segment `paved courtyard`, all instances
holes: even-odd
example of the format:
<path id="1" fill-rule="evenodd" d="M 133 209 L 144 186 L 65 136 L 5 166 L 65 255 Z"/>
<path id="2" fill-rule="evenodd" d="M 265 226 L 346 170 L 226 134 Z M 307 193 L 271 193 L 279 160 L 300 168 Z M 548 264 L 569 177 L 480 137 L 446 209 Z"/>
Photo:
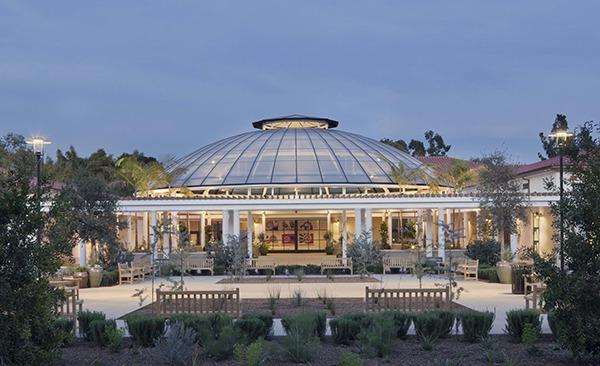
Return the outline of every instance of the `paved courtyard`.
<path id="1" fill-rule="evenodd" d="M 228 278 L 224 276 L 185 276 L 185 289 L 190 290 L 229 289 L 240 288 L 240 297 L 245 298 L 267 298 L 270 291 L 277 289 L 281 291 L 281 298 L 290 297 L 295 290 L 301 289 L 305 297 L 317 297 L 317 293 L 326 290 L 328 297 L 364 297 L 365 286 L 376 288 L 418 288 L 418 279 L 411 275 L 392 274 L 376 276 L 382 283 L 338 283 L 334 282 L 322 283 L 294 282 L 281 284 L 218 284 L 219 279 Z M 511 286 L 479 281 L 465 281 L 458 279 L 458 286 L 464 288 L 457 302 L 474 310 L 487 310 L 496 312 L 496 317 L 492 331 L 493 335 L 503 333 L 505 322 L 506 312 L 511 309 L 524 308 L 523 295 L 511 295 Z M 140 289 L 145 289 L 144 294 L 150 296 L 151 288 L 151 279 L 129 285 L 84 289 L 80 290 L 80 296 L 84 301 L 84 309 L 103 311 L 109 318 L 118 318 L 140 307 L 139 298 L 133 295 Z M 438 283 L 443 283 L 445 278 L 436 276 L 423 277 L 423 288 L 433 288 Z M 164 278 L 156 278 L 156 289 L 161 282 L 167 286 L 171 283 Z M 550 332 L 545 316 L 542 330 L 545 334 Z M 150 302 L 149 297 L 143 304 L 145 305 Z M 312 276 L 305 276 L 306 280 Z"/>

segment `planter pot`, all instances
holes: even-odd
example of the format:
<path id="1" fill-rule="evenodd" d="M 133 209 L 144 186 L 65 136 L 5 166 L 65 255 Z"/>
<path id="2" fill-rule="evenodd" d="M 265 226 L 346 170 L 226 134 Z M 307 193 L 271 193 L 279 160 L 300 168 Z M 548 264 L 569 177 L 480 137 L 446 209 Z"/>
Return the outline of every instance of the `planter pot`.
<path id="1" fill-rule="evenodd" d="M 88 286 L 88 276 L 89 278 L 88 272 L 75 272 L 72 277 L 79 281 L 79 288 L 87 288 Z"/>
<path id="2" fill-rule="evenodd" d="M 99 287 L 102 281 L 103 273 L 103 269 L 101 268 L 91 268 L 88 270 L 89 276 L 89 281 L 90 287 Z"/>
<path id="3" fill-rule="evenodd" d="M 498 277 L 500 283 L 505 284 L 511 284 L 511 280 L 512 272 L 511 264 L 508 262 L 498 262 L 496 266 L 496 269 Z"/>

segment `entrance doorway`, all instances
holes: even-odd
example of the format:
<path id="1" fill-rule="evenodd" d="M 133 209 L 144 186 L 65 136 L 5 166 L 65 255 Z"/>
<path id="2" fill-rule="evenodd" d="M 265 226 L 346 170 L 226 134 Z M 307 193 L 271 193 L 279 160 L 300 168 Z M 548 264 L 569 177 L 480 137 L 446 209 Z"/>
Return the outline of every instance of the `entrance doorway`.
<path id="1" fill-rule="evenodd" d="M 326 244 L 324 237 L 327 230 L 327 220 L 323 218 L 275 218 L 266 220 L 265 239 L 270 246 L 270 250 L 276 252 L 301 252 L 324 251 Z"/>

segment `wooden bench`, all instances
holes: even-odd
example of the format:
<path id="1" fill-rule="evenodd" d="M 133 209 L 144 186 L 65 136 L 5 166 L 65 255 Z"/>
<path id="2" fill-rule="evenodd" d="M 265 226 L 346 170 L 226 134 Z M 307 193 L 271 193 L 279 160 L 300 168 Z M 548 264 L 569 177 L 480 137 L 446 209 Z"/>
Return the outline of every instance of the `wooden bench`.
<path id="1" fill-rule="evenodd" d="M 65 286 L 60 288 L 64 291 L 64 299 L 58 301 L 55 305 L 55 311 L 58 317 L 67 319 L 72 320 L 74 324 L 73 329 L 73 333 L 75 334 L 77 327 L 77 321 L 78 313 L 82 311 L 82 307 L 83 301 L 79 299 L 79 291 L 78 287 Z M 51 284 L 52 286 L 56 286 L 55 284 Z"/>
<path id="2" fill-rule="evenodd" d="M 275 260 L 272 258 L 264 258 L 258 257 L 260 258 L 252 258 L 246 259 L 246 270 L 270 270 L 273 275 L 275 274 L 276 266 Z"/>
<path id="3" fill-rule="evenodd" d="M 464 263 L 459 264 L 456 270 L 456 274 L 457 273 L 463 274 L 465 280 L 469 279 L 478 280 L 478 276 L 479 260 L 475 260 L 465 259 Z"/>
<path id="4" fill-rule="evenodd" d="M 156 293 L 157 295 L 156 305 L 158 314 L 168 316 L 176 314 L 209 315 L 207 314 L 222 313 L 227 314 L 235 318 L 240 317 L 240 300 L 239 287 L 234 290 L 181 291 L 161 291 L 159 288 Z"/>
<path id="5" fill-rule="evenodd" d="M 203 270 L 209 271 L 211 275 L 214 275 L 214 259 L 204 254 L 198 255 L 193 254 L 188 257 L 185 265 L 186 271 L 191 272 L 193 271 L 199 273 Z"/>
<path id="6" fill-rule="evenodd" d="M 402 271 L 408 271 L 410 268 L 414 273 L 415 263 L 410 261 L 409 257 L 398 255 L 391 255 L 389 256 L 385 256 L 382 261 L 384 274 L 389 272 L 393 269 L 398 269 Z"/>
<path id="7" fill-rule="evenodd" d="M 131 267 L 126 263 L 118 263 L 119 279 L 119 283 L 120 285 L 125 283 L 129 284 L 133 284 L 134 280 L 144 280 L 144 275 L 142 267 Z"/>
<path id="8" fill-rule="evenodd" d="M 137 268 L 142 271 L 144 276 L 150 276 L 154 273 L 155 269 L 152 260 L 152 253 L 133 253 L 133 259 L 131 265 L 132 268 Z"/>
<path id="9" fill-rule="evenodd" d="M 349 269 L 351 274 L 353 274 L 352 258 L 323 258 L 321 261 L 321 275 L 323 275 L 326 270 L 339 269 L 345 270 Z"/>
<path id="10" fill-rule="evenodd" d="M 448 308 L 450 304 L 450 290 L 447 286 L 443 288 L 409 289 L 371 289 L 366 286 L 365 293 L 365 312 L 372 312 L 389 311 L 391 310 L 409 312 L 420 312 L 433 309 Z"/>
<path id="11" fill-rule="evenodd" d="M 543 310 L 543 294 L 546 288 L 545 284 L 539 281 L 535 282 L 530 282 L 527 276 L 524 276 L 524 293 L 525 305 L 526 309 L 530 309 L 528 308 Z"/>

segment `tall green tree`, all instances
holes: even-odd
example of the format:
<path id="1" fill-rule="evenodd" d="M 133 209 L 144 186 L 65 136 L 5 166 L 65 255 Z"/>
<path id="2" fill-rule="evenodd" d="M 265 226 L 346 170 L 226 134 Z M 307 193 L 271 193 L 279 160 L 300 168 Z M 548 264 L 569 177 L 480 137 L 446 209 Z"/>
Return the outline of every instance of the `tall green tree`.
<path id="1" fill-rule="evenodd" d="M 538 157 L 543 160 L 554 157 L 558 155 L 558 146 L 555 138 L 550 136 L 546 136 L 543 132 L 539 132 L 539 137 L 543 147 L 545 153 L 538 153 Z M 566 115 L 557 114 L 553 123 L 550 134 L 560 130 L 566 131 L 569 127 L 568 122 Z M 567 149 L 574 147 L 572 140 L 570 140 L 565 147 Z"/>
<path id="2" fill-rule="evenodd" d="M 542 277 L 547 287 L 544 294 L 545 306 L 554 322 L 559 342 L 573 353 L 579 359 L 600 363 L 600 199 L 600 140 L 597 136 L 600 131 L 600 123 L 587 122 L 577 130 L 573 143 L 576 148 L 569 152 L 567 169 L 571 175 L 565 186 L 565 194 L 562 202 L 564 237 L 564 255 L 566 271 L 561 271 L 556 264 L 556 254 L 547 258 L 542 258 L 534 254 L 536 270 Z M 560 226 L 559 218 L 561 207 L 560 201 L 552 206 L 552 213 L 554 217 L 555 238 L 557 242 Z M 551 183 L 549 189 L 555 189 L 558 182 Z"/>
<path id="3" fill-rule="evenodd" d="M 380 141 L 395 148 L 404 152 L 408 153 L 410 152 L 407 143 L 403 140 L 401 139 L 397 140 L 393 140 L 386 138 L 384 138 L 380 140 Z"/>
<path id="4" fill-rule="evenodd" d="M 463 160 L 456 160 L 452 165 L 451 169 L 444 173 L 441 178 L 453 187 L 458 192 L 463 191 L 466 187 L 475 182 L 476 176 L 476 172 L 470 166 L 468 162 Z"/>
<path id="5" fill-rule="evenodd" d="M 451 145 L 446 145 L 442 136 L 430 130 L 424 133 L 425 141 L 427 144 L 427 148 L 424 142 L 416 139 L 411 139 L 409 143 L 402 139 L 396 140 L 385 138 L 381 139 L 380 141 L 396 148 L 402 151 L 409 153 L 414 156 L 445 156 L 451 148 Z"/>
<path id="6" fill-rule="evenodd" d="M 504 235 L 517 232 L 517 219 L 527 221 L 525 210 L 527 206 L 527 196 L 522 192 L 518 181 L 514 175 L 513 165 L 509 164 L 508 159 L 503 152 L 496 151 L 478 160 L 484 165 L 479 174 L 477 192 L 480 199 L 480 212 L 478 226 L 478 233 L 483 239 L 492 238 L 497 235 L 504 244 Z M 503 244 L 502 250 L 506 249 Z"/>
<path id="7" fill-rule="evenodd" d="M 428 144 L 427 153 L 430 156 L 445 156 L 451 148 L 451 145 L 446 145 L 442 136 L 437 133 L 435 133 L 431 130 L 425 132 L 424 136 Z"/>
<path id="8" fill-rule="evenodd" d="M 39 211 L 36 195 L 36 187 L 30 182 L 34 181 L 36 161 L 34 154 L 27 150 L 22 139 L 13 136 L 1 139 L 0 148 L 2 155 L 0 163 L 0 364 L 31 365 L 46 364 L 59 353 L 59 346 L 62 339 L 51 324 L 55 318 L 54 307 L 60 296 L 58 292 L 49 289 L 48 277 L 58 270 L 63 257 L 69 256 L 73 246 L 73 230 L 70 218 L 71 209 L 64 199 L 62 193 L 50 192 L 45 177 L 39 181 L 42 185 L 41 196 L 47 210 L 43 212 Z M 40 232 L 42 240 L 37 240 Z"/>

